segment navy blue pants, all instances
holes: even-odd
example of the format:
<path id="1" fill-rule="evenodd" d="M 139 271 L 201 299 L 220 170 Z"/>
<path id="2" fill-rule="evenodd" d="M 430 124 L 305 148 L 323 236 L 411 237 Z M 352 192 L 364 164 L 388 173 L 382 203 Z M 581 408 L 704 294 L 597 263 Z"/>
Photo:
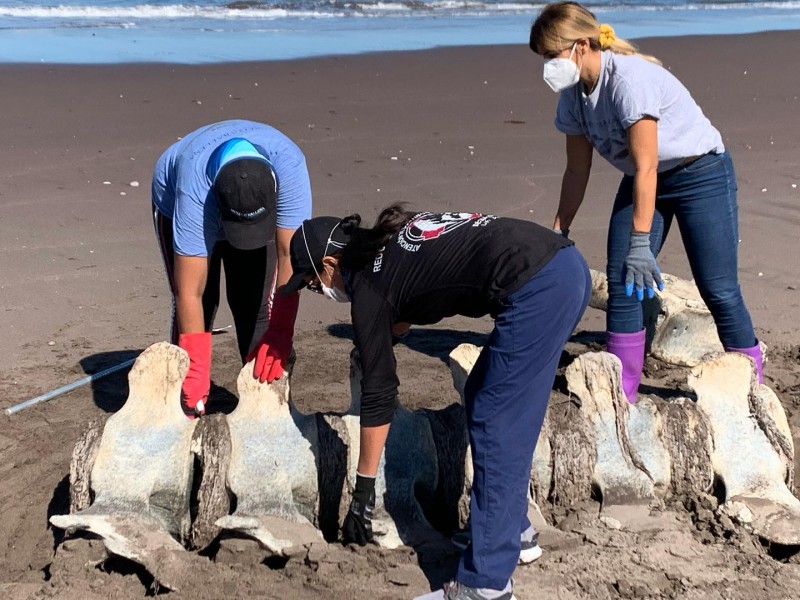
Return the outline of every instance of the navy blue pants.
<path id="1" fill-rule="evenodd" d="M 749 348 L 757 343 L 750 315 L 744 303 L 738 281 L 738 225 L 737 188 L 731 156 L 726 152 L 722 154 L 708 154 L 685 166 L 676 168 L 658 175 L 655 212 L 650 237 L 652 253 L 658 255 L 667 237 L 673 218 L 677 221 L 695 282 L 715 321 L 721 342 L 725 348 Z M 641 331 L 643 324 L 642 304 L 634 296 L 625 295 L 625 267 L 633 216 L 633 176 L 625 176 L 618 190 L 609 226 L 607 253 L 608 296 L 607 315 L 607 330 L 616 333 L 631 333 Z"/>
<path id="2" fill-rule="evenodd" d="M 472 541 L 462 556 L 455 579 L 469 587 L 504 589 L 517 564 L 520 550 L 520 533 L 528 528 L 527 504 L 532 458 L 542 424 L 563 347 L 578 324 L 588 304 L 591 292 L 590 274 L 584 259 L 573 245 L 561 250 L 523 287 L 504 300 L 491 334 L 466 382 L 464 393 L 474 473 L 470 505 L 470 517 Z"/>

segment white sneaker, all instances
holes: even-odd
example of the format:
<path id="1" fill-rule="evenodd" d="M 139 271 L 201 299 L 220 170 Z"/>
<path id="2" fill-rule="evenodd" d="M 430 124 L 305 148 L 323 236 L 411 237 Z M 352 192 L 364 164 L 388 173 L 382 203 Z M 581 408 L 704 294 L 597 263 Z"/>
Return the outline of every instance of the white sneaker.
<path id="1" fill-rule="evenodd" d="M 512 587 L 510 581 L 505 590 L 499 591 L 468 587 L 454 580 L 444 584 L 443 589 L 428 593 L 414 598 L 414 600 L 517 600 L 512 592 Z"/>
<path id="2" fill-rule="evenodd" d="M 531 563 L 538 559 L 542 556 L 542 550 L 538 543 L 538 532 L 531 526 L 530 528 L 521 534 L 519 564 L 523 565 Z"/>

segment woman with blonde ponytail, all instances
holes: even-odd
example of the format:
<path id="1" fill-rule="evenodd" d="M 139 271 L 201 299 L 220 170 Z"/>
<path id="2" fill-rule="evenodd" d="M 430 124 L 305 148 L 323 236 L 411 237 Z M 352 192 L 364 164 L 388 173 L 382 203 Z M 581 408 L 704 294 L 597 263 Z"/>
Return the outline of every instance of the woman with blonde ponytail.
<path id="1" fill-rule="evenodd" d="M 734 167 L 720 135 L 680 81 L 651 56 L 641 54 L 633 45 L 617 36 L 612 26 L 599 23 L 591 12 L 576 2 L 557 2 L 545 6 L 531 27 L 530 49 L 544 58 L 544 81 L 560 95 L 554 126 L 566 136 L 567 162 L 553 228 L 565 236 L 584 198 L 594 150 L 624 173 L 610 217 L 607 248 L 608 303 L 607 308 L 607 349 L 621 360 L 625 395 L 635 404 L 644 360 L 645 337 L 641 300 L 664 288 L 656 258 L 666 239 L 673 219 L 677 221 L 696 284 L 716 323 L 719 337 L 726 350 L 740 352 L 753 359 L 759 382 L 763 381 L 761 351 L 739 287 L 737 270 L 738 216 Z"/>

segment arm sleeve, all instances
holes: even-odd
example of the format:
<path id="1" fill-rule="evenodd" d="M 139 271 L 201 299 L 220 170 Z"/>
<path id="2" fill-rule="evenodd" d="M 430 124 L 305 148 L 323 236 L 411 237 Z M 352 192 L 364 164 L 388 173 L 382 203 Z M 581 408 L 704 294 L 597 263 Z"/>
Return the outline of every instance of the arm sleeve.
<path id="1" fill-rule="evenodd" d="M 299 152 L 283 155 L 275 161 L 274 166 L 278 183 L 277 212 L 277 227 L 292 230 L 299 228 L 303 221 L 311 217 L 311 211 L 312 202 L 310 181 L 306 163 L 304 156 Z"/>
<path id="2" fill-rule="evenodd" d="M 173 221 L 174 248 L 176 253 L 183 256 L 195 256 L 202 257 L 209 256 L 215 242 L 215 232 L 212 232 L 210 223 L 215 223 L 216 215 L 213 219 L 204 213 L 207 202 L 201 202 L 196 193 L 186 189 L 179 183 L 176 187 L 174 216 Z M 211 192 L 206 191 L 206 196 Z"/>
<path id="3" fill-rule="evenodd" d="M 165 150 L 154 165 L 151 187 L 151 193 L 152 201 L 161 214 L 171 219 L 174 215 L 175 191 L 175 172 L 173 162 L 177 142 Z"/>
<path id="4" fill-rule="evenodd" d="M 164 213 L 163 207 L 168 201 L 167 197 L 168 193 L 167 180 L 168 180 L 167 167 L 167 156 L 165 152 L 156 163 L 154 169 L 151 184 L 151 197 L 153 204 Z M 171 215 L 167 214 L 165 216 L 171 217 Z M 171 197 L 169 202 L 171 205 Z"/>
<path id="5" fill-rule="evenodd" d="M 354 330 L 354 342 L 360 357 L 362 374 L 361 385 L 361 425 L 370 427 L 383 425 L 391 422 L 395 411 L 397 391 L 399 383 L 396 372 L 396 363 L 392 345 L 393 310 L 390 304 L 366 284 L 354 294 L 351 312 Z"/>
<path id="6" fill-rule="evenodd" d="M 567 135 L 586 135 L 574 110 L 574 89 L 568 89 L 560 94 L 556 112 L 555 127 L 561 132 Z"/>
<path id="7" fill-rule="evenodd" d="M 661 108 L 659 87 L 653 82 L 645 81 L 638 85 L 633 85 L 624 78 L 620 78 L 615 86 L 613 98 L 613 104 L 616 115 L 625 130 L 629 129 L 635 123 L 648 116 L 658 120 L 661 116 Z"/>

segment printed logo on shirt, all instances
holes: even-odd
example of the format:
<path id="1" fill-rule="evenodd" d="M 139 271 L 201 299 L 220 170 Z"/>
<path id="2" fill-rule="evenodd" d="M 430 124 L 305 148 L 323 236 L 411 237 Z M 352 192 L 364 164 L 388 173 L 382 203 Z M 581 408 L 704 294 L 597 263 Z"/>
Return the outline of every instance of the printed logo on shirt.
<path id="1" fill-rule="evenodd" d="M 410 221 L 398 234 L 398 244 L 407 251 L 414 252 L 419 250 L 423 242 L 436 239 L 466 224 L 471 223 L 475 225 L 484 225 L 495 217 L 478 213 L 449 212 L 440 214 L 430 213 L 420 213 Z"/>
<path id="2" fill-rule="evenodd" d="M 381 270 L 385 248 L 385 246 L 380 249 L 379 254 L 375 257 L 373 265 L 373 273 L 377 273 Z"/>

